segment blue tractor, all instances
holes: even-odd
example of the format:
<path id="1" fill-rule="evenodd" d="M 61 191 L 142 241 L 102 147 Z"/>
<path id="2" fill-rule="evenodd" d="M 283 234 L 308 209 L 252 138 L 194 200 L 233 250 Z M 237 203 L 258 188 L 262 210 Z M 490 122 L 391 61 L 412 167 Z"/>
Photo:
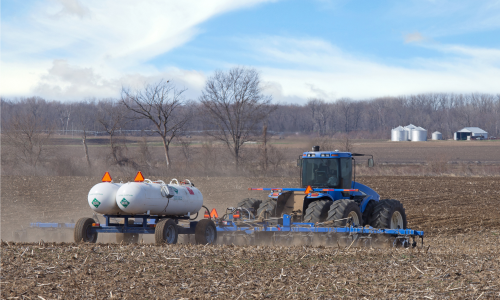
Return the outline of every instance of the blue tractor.
<path id="1" fill-rule="evenodd" d="M 398 229 L 407 229 L 407 223 L 405 210 L 399 200 L 386 199 L 381 200 L 379 194 L 367 186 L 355 181 L 355 157 L 371 155 L 334 151 L 320 151 L 319 146 L 314 146 L 310 152 L 304 152 L 297 162 L 300 169 L 300 188 L 251 188 L 251 190 L 271 190 L 269 198 L 263 201 L 258 199 L 250 198 L 245 199 L 236 206 L 253 212 L 256 218 L 267 219 L 278 219 L 286 214 L 291 216 L 293 222 L 302 222 L 315 223 L 337 227 L 350 226 L 371 226 L 375 228 Z M 368 161 L 368 166 L 373 167 L 373 156 Z"/>

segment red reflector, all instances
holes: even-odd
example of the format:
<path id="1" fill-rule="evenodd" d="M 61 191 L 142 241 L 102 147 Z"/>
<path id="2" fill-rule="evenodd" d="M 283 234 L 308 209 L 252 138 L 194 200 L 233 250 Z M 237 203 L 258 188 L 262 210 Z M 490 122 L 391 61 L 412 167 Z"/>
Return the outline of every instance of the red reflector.
<path id="1" fill-rule="evenodd" d="M 272 196 L 279 196 L 279 193 L 273 193 Z"/>
<path id="2" fill-rule="evenodd" d="M 92 227 L 100 227 L 100 223 L 92 223 Z"/>
<path id="3" fill-rule="evenodd" d="M 315 197 L 319 195 L 318 193 L 312 193 L 309 195 Z"/>

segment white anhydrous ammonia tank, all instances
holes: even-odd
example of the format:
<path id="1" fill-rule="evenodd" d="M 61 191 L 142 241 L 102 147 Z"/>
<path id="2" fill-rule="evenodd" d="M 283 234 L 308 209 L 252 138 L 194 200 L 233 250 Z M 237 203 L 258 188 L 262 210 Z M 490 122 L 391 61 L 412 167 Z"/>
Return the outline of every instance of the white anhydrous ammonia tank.
<path id="1" fill-rule="evenodd" d="M 93 186 L 89 192 L 88 197 L 88 203 L 92 210 L 98 213 L 103 214 L 117 214 L 124 213 L 120 209 L 116 203 L 116 194 L 119 189 L 123 184 L 121 183 L 106 182 L 102 182 Z"/>
<path id="2" fill-rule="evenodd" d="M 116 202 L 119 208 L 124 212 L 128 214 L 141 214 L 148 213 L 152 215 L 184 215 L 197 213 L 201 208 L 203 204 L 203 197 L 201 192 L 191 184 L 165 184 L 162 182 L 152 182 L 147 180 L 143 182 L 129 182 L 120 187 L 116 195 Z"/>

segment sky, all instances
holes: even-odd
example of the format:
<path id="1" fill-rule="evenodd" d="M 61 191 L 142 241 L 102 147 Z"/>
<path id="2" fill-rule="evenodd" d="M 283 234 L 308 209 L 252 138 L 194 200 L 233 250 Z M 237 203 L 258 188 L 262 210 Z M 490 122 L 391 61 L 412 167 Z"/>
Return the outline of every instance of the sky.
<path id="1" fill-rule="evenodd" d="M 1 5 L 0 52 L 0 96 L 8 98 L 39 96 L 49 100 L 74 101 L 96 98 L 119 98 L 122 87 L 137 89 L 162 79 L 169 80 L 178 88 L 186 88 L 185 98 L 198 99 L 207 79 L 217 70 L 226 70 L 238 66 L 254 68 L 260 73 L 264 93 L 271 95 L 276 103 L 305 103 L 312 97 L 332 101 L 342 98 L 361 99 L 435 92 L 458 93 L 500 93 L 500 0 L 363 0 L 203 0 L 143 0 L 2 0 Z"/>

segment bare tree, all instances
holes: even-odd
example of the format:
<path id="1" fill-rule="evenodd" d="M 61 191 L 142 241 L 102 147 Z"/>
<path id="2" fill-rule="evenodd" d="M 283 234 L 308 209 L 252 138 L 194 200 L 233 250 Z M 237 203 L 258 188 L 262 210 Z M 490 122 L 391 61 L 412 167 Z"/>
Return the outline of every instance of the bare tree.
<path id="1" fill-rule="evenodd" d="M 220 71 L 216 71 L 214 75 L 207 80 L 206 85 L 199 100 L 209 115 L 206 124 L 207 134 L 225 143 L 233 156 L 235 161 L 235 167 L 238 171 L 240 158 L 240 149 L 245 142 L 252 139 L 257 128 L 273 109 L 270 96 L 263 95 L 258 72 L 254 69 L 235 67 L 226 72 Z"/>
<path id="2" fill-rule="evenodd" d="M 91 167 L 90 157 L 88 152 L 87 139 L 89 129 L 95 123 L 96 119 L 95 112 L 94 113 L 95 103 L 93 102 L 88 102 L 84 101 L 76 104 L 75 115 L 77 122 L 81 129 L 81 134 L 82 142 L 84 149 L 85 156 L 88 167 Z"/>
<path id="3" fill-rule="evenodd" d="M 182 95 L 185 89 L 178 89 L 168 81 L 161 81 L 154 84 L 146 84 L 142 90 L 132 91 L 127 88 L 122 88 L 122 96 L 121 103 L 127 108 L 134 113 L 137 119 L 145 119 L 150 120 L 153 125 L 151 130 L 162 138 L 165 154 L 167 169 L 171 163 L 169 152 L 169 147 L 174 138 L 181 132 L 190 118 L 190 114 L 188 109 L 183 109 L 184 101 Z"/>
<path id="4" fill-rule="evenodd" d="M 122 165 L 127 161 L 121 157 L 122 147 L 116 143 L 114 137 L 118 130 L 127 123 L 130 119 L 127 109 L 113 100 L 103 100 L 98 102 L 98 112 L 97 119 L 109 136 L 110 142 L 111 152 L 111 156 L 114 162 L 119 165 Z"/>
<path id="5" fill-rule="evenodd" d="M 28 165 L 36 169 L 45 150 L 46 145 L 52 134 L 55 126 L 53 121 L 49 118 L 48 105 L 44 99 L 35 97 L 31 98 L 23 99 L 16 103 L 16 107 L 11 110 L 9 118 L 6 119 L 2 118 L 2 131 L 5 135 L 7 141 L 14 149 L 14 154 L 16 158 Z"/>
<path id="6" fill-rule="evenodd" d="M 324 136 L 327 131 L 327 127 L 329 119 L 331 119 L 332 110 L 329 104 L 322 99 L 313 98 L 308 100 L 307 105 L 310 111 L 311 115 L 312 121 L 315 125 L 317 131 L 320 136 Z"/>

